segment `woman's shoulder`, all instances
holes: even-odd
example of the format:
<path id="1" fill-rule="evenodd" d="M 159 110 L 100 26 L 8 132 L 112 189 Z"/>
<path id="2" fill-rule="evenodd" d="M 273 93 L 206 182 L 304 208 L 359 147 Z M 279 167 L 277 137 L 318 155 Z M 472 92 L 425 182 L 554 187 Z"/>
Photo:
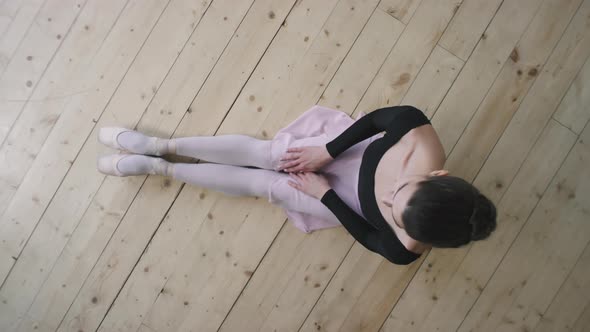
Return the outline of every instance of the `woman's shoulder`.
<path id="1" fill-rule="evenodd" d="M 424 252 L 428 248 L 427 244 L 420 242 L 412 238 L 408 235 L 404 229 L 401 228 L 394 223 L 390 225 L 393 230 L 394 235 L 396 236 L 399 241 L 405 248 L 407 250 L 416 254 L 420 254 Z"/>
<path id="2" fill-rule="evenodd" d="M 417 254 L 421 254 L 432 247 L 430 244 L 426 244 L 415 240 L 410 238 L 411 239 L 407 243 L 403 243 L 404 247 L 409 251 Z"/>
<path id="3" fill-rule="evenodd" d="M 415 128 L 409 132 L 406 138 L 408 142 L 411 142 L 410 146 L 412 146 L 414 157 L 418 158 L 417 162 L 419 163 L 443 167 L 446 160 L 445 150 L 440 139 L 432 125 L 427 124 L 416 128 Z"/>

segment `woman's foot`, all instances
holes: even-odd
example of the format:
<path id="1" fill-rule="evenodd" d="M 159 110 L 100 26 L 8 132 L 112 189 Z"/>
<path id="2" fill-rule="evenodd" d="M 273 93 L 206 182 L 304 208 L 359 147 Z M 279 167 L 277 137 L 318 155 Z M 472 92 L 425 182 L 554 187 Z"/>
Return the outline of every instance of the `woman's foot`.
<path id="1" fill-rule="evenodd" d="M 103 144 L 113 148 L 126 151 L 137 154 L 153 155 L 160 156 L 167 154 L 171 154 L 175 153 L 175 149 L 173 140 L 147 136 L 139 132 L 125 128 L 115 127 L 104 127 L 99 130 L 98 139 Z"/>
<path id="2" fill-rule="evenodd" d="M 113 154 L 99 157 L 97 163 L 97 167 L 100 172 L 104 174 L 122 177 L 133 175 L 141 175 L 148 174 L 157 175 L 172 176 L 172 164 L 163 159 L 149 156 L 132 154 Z"/>

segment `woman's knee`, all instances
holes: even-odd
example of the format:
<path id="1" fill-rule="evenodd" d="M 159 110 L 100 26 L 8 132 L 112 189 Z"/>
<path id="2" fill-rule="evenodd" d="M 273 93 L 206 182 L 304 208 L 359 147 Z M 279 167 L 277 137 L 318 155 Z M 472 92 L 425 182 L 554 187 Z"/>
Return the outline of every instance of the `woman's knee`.
<path id="1" fill-rule="evenodd" d="M 299 190 L 290 186 L 288 183 L 290 176 L 285 174 L 269 185 L 269 200 L 270 202 L 286 209 L 316 216 L 322 218 L 331 218 L 335 217 L 333 214 L 321 201 L 314 197 L 310 196 Z"/>
<path id="2" fill-rule="evenodd" d="M 251 150 L 254 155 L 252 156 L 254 159 L 253 164 L 258 167 L 269 170 L 275 170 L 271 152 L 272 146 L 272 140 L 263 140 L 251 137 L 251 145 L 252 143 L 255 149 Z"/>

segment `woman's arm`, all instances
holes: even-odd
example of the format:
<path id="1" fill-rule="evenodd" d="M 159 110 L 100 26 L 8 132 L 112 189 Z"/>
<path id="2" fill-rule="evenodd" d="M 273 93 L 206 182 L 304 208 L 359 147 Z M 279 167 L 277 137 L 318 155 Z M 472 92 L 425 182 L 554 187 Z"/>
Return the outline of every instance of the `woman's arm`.
<path id="1" fill-rule="evenodd" d="M 326 144 L 326 148 L 329 154 L 334 158 L 352 146 L 370 137 L 383 131 L 386 131 L 386 135 L 394 133 L 404 133 L 398 139 L 409 130 L 403 130 L 409 128 L 413 128 L 423 124 L 430 123 L 424 113 L 415 107 L 406 105 L 407 106 L 394 106 L 382 108 L 373 111 L 362 117 L 333 140 Z"/>
<path id="2" fill-rule="evenodd" d="M 340 198 L 333 189 L 329 189 L 321 198 L 321 202 L 329 208 L 336 216 L 341 223 L 354 238 L 366 248 L 371 251 L 379 254 L 394 264 L 405 265 L 410 263 L 417 259 L 418 255 L 408 253 L 392 231 L 384 230 L 378 230 L 372 226 L 362 217 L 353 210 L 344 202 Z"/>
<path id="3" fill-rule="evenodd" d="M 340 198 L 333 189 L 330 188 L 321 198 L 320 201 L 331 210 L 341 223 L 355 239 L 368 249 L 375 252 L 377 249 L 375 246 L 375 238 L 378 232 L 377 229 L 372 226 L 362 217 L 353 210 L 344 202 Z"/>

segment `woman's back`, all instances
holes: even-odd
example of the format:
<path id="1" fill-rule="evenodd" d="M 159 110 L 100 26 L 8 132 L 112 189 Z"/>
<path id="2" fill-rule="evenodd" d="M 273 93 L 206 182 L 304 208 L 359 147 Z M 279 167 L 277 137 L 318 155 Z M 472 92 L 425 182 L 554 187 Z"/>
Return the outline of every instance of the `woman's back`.
<path id="1" fill-rule="evenodd" d="M 375 174 L 375 186 L 374 191 L 377 203 L 382 215 L 392 227 L 402 244 L 409 250 L 416 253 L 421 253 L 428 248 L 428 246 L 411 238 L 403 229 L 397 226 L 391 214 L 391 207 L 387 206 L 381 198 L 391 193 L 392 188 L 396 186 L 398 179 L 415 174 L 427 174 L 435 170 L 443 169 L 445 161 L 445 156 L 444 149 L 433 127 L 429 123 L 421 126 L 414 128 L 407 133 L 384 153 L 379 162 Z"/>

